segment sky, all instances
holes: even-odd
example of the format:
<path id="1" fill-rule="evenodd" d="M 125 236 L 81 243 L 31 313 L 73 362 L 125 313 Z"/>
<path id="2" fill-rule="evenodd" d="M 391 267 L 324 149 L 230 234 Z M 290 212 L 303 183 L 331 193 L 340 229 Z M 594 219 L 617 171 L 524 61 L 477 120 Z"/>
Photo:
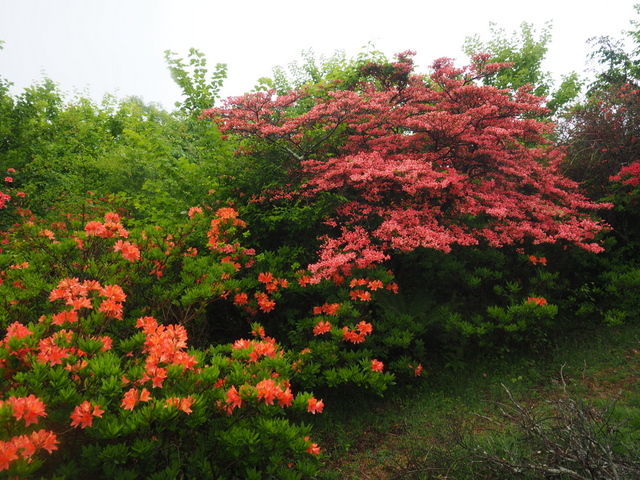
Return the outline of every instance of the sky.
<path id="1" fill-rule="evenodd" d="M 338 49 L 352 57 L 370 43 L 388 55 L 410 49 L 417 52 L 416 60 L 420 71 L 425 71 L 434 59 L 445 56 L 464 64 L 466 59 L 462 51 L 465 37 L 476 34 L 488 40 L 490 21 L 510 32 L 518 29 L 523 20 L 539 28 L 552 21 L 552 37 L 545 67 L 557 77 L 571 71 L 584 72 L 587 65 L 588 38 L 602 35 L 619 37 L 635 17 L 634 0 L 537 0 L 525 2 L 520 0 L 325 0 L 314 2 L 299 0 L 238 0 L 230 1 L 208 0 L 0 0 L 0 40 L 5 42 L 0 55 L 0 76 L 14 83 L 13 94 L 48 76 L 68 95 L 89 96 L 98 102 L 106 93 L 121 97 L 134 95 L 171 109 L 180 98 L 180 88 L 173 83 L 164 60 L 164 51 L 169 49 L 185 57 L 191 46 L 204 52 L 210 64 L 227 63 L 230 68 L 222 96 L 239 95 L 252 89 L 258 78 L 271 75 L 272 68 L 300 59 L 300 52 L 312 48 L 315 54 L 329 56 Z"/>

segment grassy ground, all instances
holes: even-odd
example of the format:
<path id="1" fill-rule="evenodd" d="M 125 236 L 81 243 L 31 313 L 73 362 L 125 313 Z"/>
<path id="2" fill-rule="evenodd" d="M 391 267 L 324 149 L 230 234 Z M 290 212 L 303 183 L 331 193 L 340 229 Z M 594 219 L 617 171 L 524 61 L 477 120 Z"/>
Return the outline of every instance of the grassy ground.
<path id="1" fill-rule="evenodd" d="M 624 423 L 622 438 L 640 448 L 640 326 L 626 326 L 615 328 L 606 328 L 557 342 L 545 352 L 495 360 L 476 361 L 454 371 L 431 372 L 423 384 L 408 391 L 393 392 L 383 399 L 375 399 L 349 392 L 348 397 L 327 399 L 326 415 L 316 420 L 314 431 L 324 449 L 326 460 L 323 479 L 439 479 L 454 480 L 520 478 L 489 473 L 479 454 L 483 451 L 497 452 L 518 449 L 512 423 L 504 419 L 499 411 L 498 402 L 510 403 L 504 386 L 522 406 L 543 409 L 552 401 L 569 396 L 586 401 L 601 409 L 607 409 L 615 402 L 611 415 Z M 541 475 L 521 478 L 545 478 Z"/>

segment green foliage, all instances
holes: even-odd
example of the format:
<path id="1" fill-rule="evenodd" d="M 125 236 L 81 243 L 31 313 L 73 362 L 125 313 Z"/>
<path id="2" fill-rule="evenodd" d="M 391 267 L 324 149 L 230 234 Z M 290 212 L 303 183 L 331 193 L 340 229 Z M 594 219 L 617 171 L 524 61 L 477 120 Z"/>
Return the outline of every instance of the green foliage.
<path id="1" fill-rule="evenodd" d="M 184 113 L 190 116 L 198 116 L 203 109 L 211 108 L 219 97 L 220 90 L 227 75 L 227 64 L 217 63 L 209 76 L 205 54 L 194 48 L 190 48 L 188 55 L 188 64 L 175 53 L 169 50 L 165 50 L 165 60 L 171 73 L 172 77 L 181 89 L 185 98 L 182 103 L 177 102 L 176 106 Z"/>
<path id="2" fill-rule="evenodd" d="M 608 307 L 605 316 L 605 320 L 610 324 L 618 324 L 624 321 L 638 322 L 640 319 L 640 268 L 627 266 L 619 266 L 603 274 L 603 280 L 605 285 L 606 301 L 602 303 Z"/>
<path id="3" fill-rule="evenodd" d="M 547 106 L 554 114 L 566 108 L 579 94 L 581 87 L 581 83 L 575 71 L 563 76 L 560 85 L 555 89 L 551 73 L 542 69 L 542 63 L 548 51 L 548 45 L 551 39 L 551 24 L 546 24 L 538 34 L 532 24 L 523 21 L 520 27 L 520 32 L 513 32 L 510 37 L 504 29 L 493 23 L 489 25 L 491 40 L 483 41 L 478 34 L 465 39 L 464 48 L 465 53 L 470 56 L 483 53 L 489 54 L 491 62 L 504 62 L 513 63 L 511 67 L 487 76 L 484 82 L 497 88 L 515 90 L 527 85 L 531 86 L 535 95 L 547 97 Z"/>
<path id="4" fill-rule="evenodd" d="M 594 49 L 589 55 L 591 60 L 599 64 L 600 68 L 595 80 L 590 86 L 590 94 L 597 94 L 598 90 L 611 88 L 613 86 L 620 86 L 630 82 L 637 82 L 640 77 L 640 21 L 631 18 L 630 23 L 632 28 L 625 32 L 630 44 L 630 50 L 627 42 L 622 39 L 605 36 L 594 37 L 590 41 Z M 640 3 L 633 6 L 637 14 L 640 14 Z"/>
<path id="5" fill-rule="evenodd" d="M 188 208 L 201 202 L 211 190 L 217 189 L 228 166 L 232 146 L 229 142 L 223 143 L 215 126 L 191 117 L 182 119 L 134 98 L 117 103 L 108 99 L 101 106 L 81 98 L 65 105 L 53 82 L 46 81 L 42 84 L 28 89 L 13 102 L 10 97 L 3 96 L 0 111 L 7 123 L 0 122 L 7 131 L 6 136 L 0 136 L 0 164 L 18 170 L 15 184 L 28 194 L 25 206 L 40 214 L 47 213 L 52 206 L 82 210 L 86 201 L 87 192 L 94 192 L 97 196 L 118 195 L 139 220 L 151 222 L 183 216 Z"/>
<path id="6" fill-rule="evenodd" d="M 274 89 L 280 95 L 301 88 L 309 89 L 313 94 L 321 95 L 328 89 L 343 89 L 347 90 L 354 89 L 362 79 L 362 67 L 372 62 L 385 63 L 390 62 L 383 53 L 375 48 L 371 43 L 353 58 L 347 58 L 344 51 L 337 51 L 329 57 L 316 57 L 312 49 L 306 50 L 301 53 L 301 60 L 289 63 L 286 68 L 281 66 L 273 68 L 273 78 L 264 77 L 258 80 L 255 91 Z"/>

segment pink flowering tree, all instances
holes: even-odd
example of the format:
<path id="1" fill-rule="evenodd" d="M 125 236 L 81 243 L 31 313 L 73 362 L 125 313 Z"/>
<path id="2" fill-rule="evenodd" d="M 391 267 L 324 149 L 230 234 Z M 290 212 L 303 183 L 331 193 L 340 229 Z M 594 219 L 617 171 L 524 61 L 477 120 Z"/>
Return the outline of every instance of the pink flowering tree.
<path id="1" fill-rule="evenodd" d="M 205 111 L 223 130 L 267 144 L 281 152 L 281 161 L 289 173 L 284 188 L 269 192 L 269 198 L 295 196 L 312 200 L 330 192 L 343 199 L 326 223 L 332 229 L 322 237 L 317 259 L 309 267 L 315 282 L 385 262 L 392 253 L 426 248 L 449 252 L 454 245 L 468 246 L 482 244 L 500 248 L 508 245 L 568 242 L 595 253 L 602 250 L 594 238 L 605 226 L 589 214 L 603 205 L 589 201 L 577 190 L 577 184 L 560 174 L 557 168 L 564 155 L 545 138 L 554 126 L 534 118 L 546 112 L 541 100 L 524 87 L 513 92 L 479 84 L 479 80 L 506 65 L 488 63 L 487 56 L 477 56 L 470 67 L 456 68 L 448 58 L 435 61 L 430 76 L 413 74 L 412 52 L 404 52 L 392 64 L 368 64 L 361 70 L 363 81 L 351 90 L 329 89 L 313 96 L 304 89 L 276 97 L 275 92 L 261 92 L 228 99 L 223 107 Z"/>

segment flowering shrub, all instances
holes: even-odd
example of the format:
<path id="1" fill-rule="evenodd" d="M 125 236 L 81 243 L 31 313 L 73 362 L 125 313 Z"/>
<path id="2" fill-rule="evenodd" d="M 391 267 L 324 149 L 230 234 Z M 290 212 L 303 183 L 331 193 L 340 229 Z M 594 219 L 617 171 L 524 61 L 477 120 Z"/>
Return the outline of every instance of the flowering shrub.
<path id="1" fill-rule="evenodd" d="M 255 266 L 255 251 L 242 246 L 239 238 L 246 225 L 233 208 L 228 207 L 204 209 L 200 206 L 190 209 L 183 224 L 173 225 L 170 234 L 161 227 L 127 229 L 120 214 L 111 211 L 101 212 L 107 206 L 98 203 L 90 216 L 62 215 L 58 221 L 45 221 L 28 212 L 23 212 L 23 222 L 6 232 L 11 250 L 0 256 L 0 319 L 31 318 L 37 314 L 48 291 L 55 289 L 58 272 L 64 271 L 72 278 L 91 278 L 103 284 L 116 284 L 128 293 L 126 309 L 114 299 L 103 302 L 98 310 L 119 319 L 125 314 L 132 316 L 154 316 L 164 324 L 174 323 L 182 325 L 197 333 L 197 345 L 221 344 L 245 333 L 249 324 L 259 318 L 269 324 L 269 329 L 294 349 L 289 354 L 295 363 L 298 383 L 306 387 L 352 383 L 383 391 L 393 380 L 393 373 L 373 374 L 369 366 L 374 354 L 364 342 L 374 329 L 366 320 L 368 305 L 377 291 L 396 291 L 397 287 L 386 272 L 380 279 L 335 279 L 323 287 L 309 276 L 304 274 L 290 280 Z M 333 324 L 324 323 L 325 333 L 334 332 L 319 339 L 312 333 L 322 318 L 310 304 L 300 312 L 305 319 L 297 318 L 293 333 L 270 319 L 282 297 L 294 287 L 296 291 L 320 289 L 325 294 L 339 295 L 342 305 L 325 303 L 324 312 L 333 317 Z M 75 319 L 78 313 L 73 309 L 55 313 L 54 323 L 59 324 Z M 226 314 L 225 331 L 221 332 L 219 320 L 211 313 L 213 304 Z M 88 301 L 84 296 L 74 299 L 79 306 Z M 325 355 L 329 349 L 335 353 Z"/>
<path id="2" fill-rule="evenodd" d="M 573 109 L 570 113 L 567 133 L 568 155 L 562 166 L 564 171 L 571 177 L 583 183 L 587 192 L 594 198 L 603 198 L 610 192 L 609 180 L 612 176 L 627 183 L 633 184 L 637 169 L 636 163 L 640 152 L 640 90 L 636 81 L 615 85 L 610 85 L 593 92 L 590 98 L 583 104 Z"/>
<path id="3" fill-rule="evenodd" d="M 289 423 L 283 410 L 295 409 L 313 414 L 322 412 L 324 403 L 307 393 L 293 394 L 289 379 L 291 367 L 282 348 L 256 324 L 253 339 L 201 350 L 189 348 L 187 330 L 180 324 L 160 324 L 152 315 L 134 319 L 122 314 L 127 295 L 118 285 L 103 285 L 94 280 L 62 279 L 47 299 L 56 313 L 46 313 L 29 322 L 11 322 L 0 345 L 0 374 L 2 378 L 0 469 L 19 475 L 43 475 L 59 478 L 98 476 L 105 479 L 159 475 L 218 478 L 250 477 L 262 472 L 276 478 L 296 478 L 313 473 L 319 447 L 310 441 L 308 428 Z"/>
<path id="4" fill-rule="evenodd" d="M 357 385 L 381 393 L 394 382 L 394 374 L 399 372 L 396 368 L 383 372 L 376 358 L 389 359 L 390 350 L 374 340 L 377 336 L 382 339 L 385 333 L 378 333 L 376 320 L 372 314 L 372 299 L 397 293 L 397 286 L 388 272 L 378 269 L 362 272 L 361 278 L 355 271 L 353 277 L 347 278 L 340 276 L 310 284 L 314 280 L 310 272 L 305 272 L 299 276 L 295 285 L 291 287 L 292 293 L 320 298 L 325 295 L 332 298 L 331 302 L 325 301 L 316 305 L 308 306 L 306 311 L 300 313 L 295 325 L 287 324 L 291 329 L 288 336 L 292 350 L 299 352 L 293 364 L 297 380 L 307 387 L 326 386 L 333 387 L 345 384 Z M 408 369 L 405 364 L 400 371 Z"/>
<path id="5" fill-rule="evenodd" d="M 176 226 L 169 232 L 161 226 L 129 230 L 124 227 L 120 215 L 112 211 L 102 214 L 100 219 L 89 220 L 88 215 L 64 214 L 58 219 L 45 221 L 26 211 L 21 211 L 22 221 L 5 233 L 6 251 L 0 255 L 0 319 L 3 314 L 18 318 L 28 318 L 41 303 L 44 295 L 53 288 L 61 272 L 72 278 L 92 278 L 100 282 L 113 283 L 130 292 L 126 307 L 135 315 L 154 314 L 166 323 L 193 324 L 204 325 L 207 307 L 240 289 L 244 283 L 234 279 L 240 271 L 253 265 L 253 251 L 242 247 L 235 238 L 245 223 L 229 214 L 230 209 L 221 208 L 220 215 L 210 220 L 204 215 L 197 215 Z"/>
<path id="6" fill-rule="evenodd" d="M 245 298 L 241 306 L 253 312 L 273 309 L 278 289 L 287 287 L 287 281 L 267 273 L 240 279 L 237 273 L 252 266 L 254 251 L 241 246 L 236 237 L 245 226 L 235 210 L 227 207 L 214 209 L 213 219 L 199 207 L 189 212 L 189 219 L 169 233 L 160 227 L 127 230 L 120 214 L 110 210 L 94 219 L 85 215 L 62 215 L 60 219 L 46 221 L 26 211 L 18 212 L 23 221 L 7 230 L 0 259 L 0 321 L 7 330 L 0 344 L 1 403 L 0 468 L 17 475 L 41 475 L 59 478 L 150 476 L 156 474 L 175 476 L 223 478 L 250 477 L 261 473 L 278 478 L 299 478 L 313 473 L 320 447 L 310 440 L 309 429 L 287 420 L 289 409 L 318 415 L 325 404 L 307 393 L 294 393 L 290 384 L 293 371 L 289 354 L 256 323 L 252 338 L 228 343 L 210 333 L 199 341 L 200 349 L 189 345 L 189 331 L 205 332 L 210 306 L 232 305 L 232 299 Z"/>
<path id="7" fill-rule="evenodd" d="M 449 59 L 436 60 L 429 78 L 413 74 L 412 52 L 404 52 L 390 65 L 371 64 L 362 69 L 363 82 L 358 90 L 333 90 L 314 98 L 305 89 L 275 96 L 275 92 L 261 92 L 228 99 L 225 106 L 204 112 L 226 131 L 279 147 L 285 163 L 293 164 L 279 198 L 319 198 L 330 193 L 343 199 L 325 223 L 333 229 L 322 237 L 317 259 L 309 267 L 315 278 L 326 279 L 337 273 L 349 276 L 351 271 L 388 261 L 390 254 L 428 248 L 448 252 L 456 245 L 469 246 L 483 244 L 499 247 L 527 242 L 541 243 L 570 242 L 590 251 L 602 251 L 594 237 L 605 225 L 589 216 L 589 211 L 604 207 L 581 196 L 575 183 L 560 174 L 558 166 L 564 155 L 544 138 L 551 126 L 532 117 L 546 113 L 541 99 L 530 94 L 525 86 L 510 95 L 493 87 L 478 85 L 476 81 L 506 66 L 488 63 L 488 57 L 479 55 L 471 66 L 457 69 Z"/>

